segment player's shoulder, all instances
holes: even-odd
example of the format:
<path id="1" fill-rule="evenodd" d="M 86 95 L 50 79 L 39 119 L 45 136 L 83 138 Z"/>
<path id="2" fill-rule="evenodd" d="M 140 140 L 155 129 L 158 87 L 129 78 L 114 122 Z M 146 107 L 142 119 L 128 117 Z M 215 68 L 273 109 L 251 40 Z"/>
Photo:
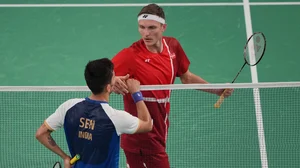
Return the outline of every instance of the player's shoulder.
<path id="1" fill-rule="evenodd" d="M 138 41 L 133 42 L 131 45 L 125 48 L 124 48 L 117 53 L 115 57 L 121 58 L 120 57 L 124 58 L 127 57 L 125 58 L 131 57 L 131 58 L 137 55 L 141 52 L 143 52 L 143 44 L 142 40 L 138 40 Z"/>
<path id="2" fill-rule="evenodd" d="M 130 45 L 127 47 L 122 49 L 121 52 L 125 52 L 126 53 L 131 52 L 135 52 L 143 48 L 144 44 L 142 39 L 140 39 L 134 42 Z"/>
<path id="3" fill-rule="evenodd" d="M 63 102 L 60 106 L 60 108 L 69 109 L 81 102 L 82 102 L 86 99 L 82 98 L 73 98 L 69 99 Z"/>
<path id="4" fill-rule="evenodd" d="M 114 108 L 110 105 L 108 103 L 105 103 L 101 104 L 101 105 L 103 109 L 109 117 L 110 116 L 116 115 L 118 110 Z"/>
<path id="5" fill-rule="evenodd" d="M 177 38 L 169 36 L 163 36 L 163 38 L 168 44 L 168 42 L 179 43 L 179 40 Z"/>
<path id="6" fill-rule="evenodd" d="M 117 53 L 117 55 L 124 55 L 125 53 L 125 55 L 132 52 L 132 48 L 128 47 L 124 48 Z"/>
<path id="7" fill-rule="evenodd" d="M 169 46 L 174 47 L 178 47 L 180 44 L 179 40 L 177 38 L 169 36 L 163 36 L 163 38 L 167 44 Z"/>
<path id="8" fill-rule="evenodd" d="M 131 44 L 128 48 L 129 51 L 136 53 L 141 52 L 145 49 L 145 45 L 142 39 L 140 39 L 136 41 Z"/>
<path id="9" fill-rule="evenodd" d="M 127 112 L 122 110 L 117 109 L 111 106 L 107 103 L 104 103 L 100 105 L 102 106 L 102 107 L 105 112 L 110 118 L 113 117 L 121 117 L 127 114 Z"/>
<path id="10" fill-rule="evenodd" d="M 119 51 L 113 58 L 112 61 L 113 61 L 117 58 L 123 57 L 122 58 L 126 57 L 130 57 L 134 55 L 132 54 L 135 54 L 135 48 L 131 46 L 124 48 Z"/>

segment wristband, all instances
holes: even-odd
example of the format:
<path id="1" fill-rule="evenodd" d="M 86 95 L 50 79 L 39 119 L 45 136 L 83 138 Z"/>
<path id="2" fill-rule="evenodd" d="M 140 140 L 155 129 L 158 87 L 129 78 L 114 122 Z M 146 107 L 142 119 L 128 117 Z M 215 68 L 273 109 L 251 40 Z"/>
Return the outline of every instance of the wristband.
<path id="1" fill-rule="evenodd" d="M 134 93 L 133 92 L 132 97 L 134 101 L 134 103 L 136 103 L 144 99 L 143 98 L 143 97 L 141 92 L 139 91 Z"/>

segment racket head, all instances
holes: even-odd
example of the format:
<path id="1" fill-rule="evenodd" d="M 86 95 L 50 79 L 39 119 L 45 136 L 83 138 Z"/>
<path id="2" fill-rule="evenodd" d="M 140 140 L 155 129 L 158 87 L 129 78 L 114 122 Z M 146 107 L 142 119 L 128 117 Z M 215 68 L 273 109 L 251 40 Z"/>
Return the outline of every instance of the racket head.
<path id="1" fill-rule="evenodd" d="M 53 166 L 53 168 L 62 168 L 62 167 L 61 163 L 57 161 Z"/>
<path id="2" fill-rule="evenodd" d="M 262 59 L 265 53 L 266 47 L 266 40 L 265 35 L 261 32 L 255 32 L 249 37 L 244 47 L 244 59 L 247 64 L 251 66 L 254 66 L 258 64 Z"/>

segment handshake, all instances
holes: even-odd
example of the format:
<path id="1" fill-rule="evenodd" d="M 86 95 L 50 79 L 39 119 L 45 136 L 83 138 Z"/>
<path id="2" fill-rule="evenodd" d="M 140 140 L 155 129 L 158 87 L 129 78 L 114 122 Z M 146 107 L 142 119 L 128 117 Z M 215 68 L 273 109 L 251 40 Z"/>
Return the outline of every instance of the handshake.
<path id="1" fill-rule="evenodd" d="M 140 91 L 140 82 L 137 80 L 133 79 L 129 79 L 129 74 L 125 75 L 127 76 L 116 76 L 113 78 L 112 85 L 112 91 L 115 93 L 124 95 L 128 93 L 130 93 L 132 94 L 136 92 Z"/>

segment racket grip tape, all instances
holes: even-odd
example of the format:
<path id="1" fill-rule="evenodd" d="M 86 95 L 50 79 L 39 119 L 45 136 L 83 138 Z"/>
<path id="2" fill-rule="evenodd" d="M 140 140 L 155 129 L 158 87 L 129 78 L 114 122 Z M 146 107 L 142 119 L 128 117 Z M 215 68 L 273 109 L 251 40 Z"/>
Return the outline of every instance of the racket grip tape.
<path id="1" fill-rule="evenodd" d="M 80 159 L 80 155 L 78 154 L 76 154 L 70 161 L 71 166 L 73 164 Z"/>
<path id="2" fill-rule="evenodd" d="M 226 89 L 225 89 L 222 94 L 219 98 L 218 100 L 214 105 L 215 108 L 220 108 L 220 107 L 223 102 L 225 97 L 224 96 L 225 91 L 226 93 Z"/>

